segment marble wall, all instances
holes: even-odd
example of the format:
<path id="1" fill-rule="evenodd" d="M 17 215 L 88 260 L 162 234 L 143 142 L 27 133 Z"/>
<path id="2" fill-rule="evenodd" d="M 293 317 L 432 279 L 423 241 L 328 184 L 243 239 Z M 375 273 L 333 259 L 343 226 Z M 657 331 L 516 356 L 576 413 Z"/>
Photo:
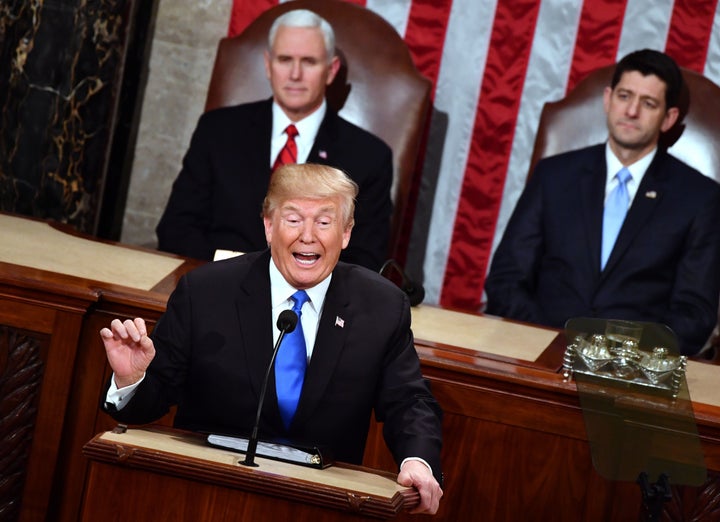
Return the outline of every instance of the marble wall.
<path id="1" fill-rule="evenodd" d="M 233 0 L 161 0 L 158 9 L 150 59 L 148 81 L 145 91 L 122 229 L 121 240 L 126 243 L 154 247 L 156 243 L 155 228 L 165 206 L 173 182 L 179 171 L 182 158 L 187 148 L 198 118 L 203 111 L 218 40 L 227 34 Z"/>
<path id="2" fill-rule="evenodd" d="M 94 233 L 97 225 L 120 82 L 129 24 L 135 10 L 133 0 L 36 0 L 0 3 L 0 210 L 69 223 L 82 232 Z"/>

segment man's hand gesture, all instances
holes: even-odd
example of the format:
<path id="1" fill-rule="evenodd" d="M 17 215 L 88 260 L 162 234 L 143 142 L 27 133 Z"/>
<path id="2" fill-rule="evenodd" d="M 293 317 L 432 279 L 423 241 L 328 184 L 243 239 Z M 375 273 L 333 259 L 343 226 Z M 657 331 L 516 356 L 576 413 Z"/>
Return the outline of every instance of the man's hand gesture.
<path id="1" fill-rule="evenodd" d="M 108 361 L 113 370 L 115 377 L 115 383 L 118 388 L 122 388 L 138 382 L 143 376 L 155 354 L 154 344 L 148 336 L 145 321 L 140 317 L 133 320 L 126 320 L 122 322 L 118 319 L 113 320 L 109 328 L 102 328 L 99 332 L 104 344 Z"/>

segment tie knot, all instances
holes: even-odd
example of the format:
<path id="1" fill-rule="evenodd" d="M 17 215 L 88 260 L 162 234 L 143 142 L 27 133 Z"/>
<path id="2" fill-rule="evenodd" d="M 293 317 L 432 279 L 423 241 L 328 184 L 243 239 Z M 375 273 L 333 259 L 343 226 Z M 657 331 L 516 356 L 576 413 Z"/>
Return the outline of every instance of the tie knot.
<path id="1" fill-rule="evenodd" d="M 303 305 L 309 300 L 309 296 L 307 294 L 304 290 L 299 290 L 290 297 L 294 301 L 294 305 L 292 309 L 295 313 L 299 315 Z"/>
<path id="2" fill-rule="evenodd" d="M 285 132 L 290 140 L 299 134 L 294 124 L 290 124 L 285 130 Z"/>
<path id="3" fill-rule="evenodd" d="M 620 184 L 623 185 L 632 177 L 632 175 L 629 170 L 625 167 L 623 167 L 616 175 Z"/>

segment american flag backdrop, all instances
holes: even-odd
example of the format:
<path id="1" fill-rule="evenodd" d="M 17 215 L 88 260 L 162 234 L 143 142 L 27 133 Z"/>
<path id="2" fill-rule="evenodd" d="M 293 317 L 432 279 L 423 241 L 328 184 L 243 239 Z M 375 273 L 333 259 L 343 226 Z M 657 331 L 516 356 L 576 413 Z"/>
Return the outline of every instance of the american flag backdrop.
<path id="1" fill-rule="evenodd" d="M 591 70 L 616 62 L 621 56 L 640 48 L 664 50 L 682 66 L 693 69 L 720 85 L 720 11 L 716 0 L 354 0 L 385 18 L 403 37 L 419 70 L 433 82 L 433 110 L 425 161 L 436 164 L 436 178 L 429 190 L 425 172 L 419 188 L 420 200 L 414 216 L 425 224 L 412 232 L 423 240 L 410 242 L 410 254 L 415 248 L 426 291 L 426 303 L 477 311 L 482 305 L 484 281 L 491 257 L 525 182 L 543 102 L 559 99 Z M 260 13 L 279 2 L 275 0 L 234 0 L 229 33 L 238 34 Z"/>

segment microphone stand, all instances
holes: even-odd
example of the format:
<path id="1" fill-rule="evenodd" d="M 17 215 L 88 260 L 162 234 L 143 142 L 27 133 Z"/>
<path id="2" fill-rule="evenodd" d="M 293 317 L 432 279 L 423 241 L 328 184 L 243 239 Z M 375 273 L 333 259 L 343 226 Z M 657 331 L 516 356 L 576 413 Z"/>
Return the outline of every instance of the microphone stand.
<path id="1" fill-rule="evenodd" d="M 298 317 L 296 313 L 291 310 L 284 310 L 280 315 L 277 322 L 277 326 L 280 331 L 280 334 L 273 350 L 271 360 L 267 368 L 263 381 L 259 399 L 255 422 L 250 439 L 248 441 L 245 460 L 240 463 L 246 466 L 255 467 L 259 466 L 254 461 L 256 454 L 258 442 L 258 435 L 260 419 L 270 373 L 273 367 L 280 346 L 285 334 L 293 331 L 297 325 Z"/>
<path id="2" fill-rule="evenodd" d="M 422 285 L 412 280 L 396 260 L 392 259 L 388 259 L 382 266 L 378 273 L 383 276 L 392 281 L 403 290 L 408 297 L 411 306 L 417 306 L 422 302 L 425 296 L 425 291 Z M 390 268 L 395 270 L 396 274 L 400 276 L 401 280 L 399 284 L 395 278 L 389 276 L 388 273 Z"/>

